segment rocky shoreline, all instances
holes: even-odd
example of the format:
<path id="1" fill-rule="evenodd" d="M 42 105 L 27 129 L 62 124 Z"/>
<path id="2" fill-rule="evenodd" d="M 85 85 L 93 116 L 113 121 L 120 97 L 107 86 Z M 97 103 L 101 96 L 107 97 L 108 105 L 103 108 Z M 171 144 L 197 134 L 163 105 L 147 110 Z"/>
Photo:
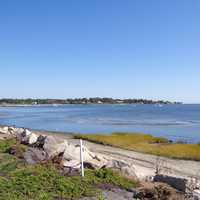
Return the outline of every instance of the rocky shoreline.
<path id="1" fill-rule="evenodd" d="M 17 139 L 22 144 L 29 146 L 28 150 L 25 153 L 24 158 L 28 164 L 35 164 L 48 161 L 49 160 L 55 160 L 55 159 L 59 160 L 59 165 L 65 168 L 66 171 L 75 171 L 80 169 L 80 145 L 68 141 L 63 135 L 57 136 L 53 136 L 47 133 L 40 134 L 42 132 L 33 132 L 27 129 L 23 128 L 9 127 L 5 126 L 5 127 L 0 128 L 0 133 L 5 137 L 13 137 Z M 110 168 L 115 169 L 119 171 L 126 176 L 137 178 L 133 170 L 134 169 L 132 166 L 125 162 L 113 159 L 108 156 L 94 152 L 90 151 L 85 145 L 83 148 L 84 155 L 83 160 L 86 167 L 91 169 Z"/>
<path id="2" fill-rule="evenodd" d="M 84 141 L 84 167 L 91 169 L 96 169 L 107 168 L 119 171 L 123 175 L 129 178 L 133 178 L 145 182 L 150 182 L 154 181 L 167 183 L 178 190 L 182 192 L 195 194 L 196 198 L 200 197 L 200 162 L 168 159 L 135 152 L 107 146 L 95 144 L 90 142 Z M 80 169 L 80 150 L 79 141 L 74 139 L 72 135 L 60 134 L 53 134 L 49 132 L 35 131 L 31 131 L 25 128 L 20 128 L 4 126 L 5 127 L 0 127 L 0 139 L 10 138 L 16 138 L 20 143 L 28 146 L 28 148 L 24 155 L 25 161 L 29 164 L 35 164 L 49 161 L 50 160 L 62 167 L 65 174 L 79 173 Z M 17 153 L 17 149 L 13 148 L 10 153 L 15 154 Z"/>

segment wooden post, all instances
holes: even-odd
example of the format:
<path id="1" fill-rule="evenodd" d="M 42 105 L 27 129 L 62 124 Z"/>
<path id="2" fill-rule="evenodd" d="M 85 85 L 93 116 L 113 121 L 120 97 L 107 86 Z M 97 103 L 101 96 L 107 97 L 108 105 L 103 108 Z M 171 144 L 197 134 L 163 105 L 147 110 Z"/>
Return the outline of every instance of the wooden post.
<path id="1" fill-rule="evenodd" d="M 81 139 L 80 140 L 80 155 L 81 169 L 81 176 L 84 177 L 84 168 L 83 155 L 84 151 L 83 147 L 83 143 Z"/>

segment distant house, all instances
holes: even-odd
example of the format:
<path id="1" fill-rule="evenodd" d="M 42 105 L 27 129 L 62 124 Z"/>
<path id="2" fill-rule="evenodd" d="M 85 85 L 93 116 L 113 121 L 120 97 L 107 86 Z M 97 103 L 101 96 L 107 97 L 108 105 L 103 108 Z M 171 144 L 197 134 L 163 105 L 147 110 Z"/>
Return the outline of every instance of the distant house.
<path id="1" fill-rule="evenodd" d="M 125 102 L 123 100 L 119 100 L 118 99 L 117 103 L 121 104 Z"/>

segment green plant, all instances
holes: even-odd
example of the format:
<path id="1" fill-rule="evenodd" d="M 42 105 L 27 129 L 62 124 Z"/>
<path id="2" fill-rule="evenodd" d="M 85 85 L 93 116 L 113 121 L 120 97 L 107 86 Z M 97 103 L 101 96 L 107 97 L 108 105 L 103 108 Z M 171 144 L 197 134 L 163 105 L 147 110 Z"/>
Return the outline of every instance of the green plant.
<path id="1" fill-rule="evenodd" d="M 12 139 L 0 140 L 0 153 L 5 153 L 7 151 L 13 146 L 17 144 L 18 144 L 17 140 L 13 138 Z"/>
<path id="2" fill-rule="evenodd" d="M 123 177 L 116 173 L 106 169 L 95 170 L 86 170 L 84 179 L 79 176 L 74 176 L 68 177 L 62 176 L 56 168 L 50 164 L 29 166 L 25 165 L 20 165 L 20 160 L 12 156 L 6 154 L 2 160 L 0 167 L 0 200 L 9 200 L 13 199 L 20 200 L 39 200 L 70 199 L 76 199 L 87 196 L 101 196 L 101 191 L 98 187 L 98 185 L 109 183 L 110 184 L 126 189 L 132 188 L 136 186 L 136 183 Z M 8 166 L 7 170 L 5 170 L 5 166 Z M 8 158 L 9 162 L 7 160 Z"/>
<path id="3" fill-rule="evenodd" d="M 106 200 L 104 196 L 101 194 L 100 194 L 98 198 L 98 200 Z"/>

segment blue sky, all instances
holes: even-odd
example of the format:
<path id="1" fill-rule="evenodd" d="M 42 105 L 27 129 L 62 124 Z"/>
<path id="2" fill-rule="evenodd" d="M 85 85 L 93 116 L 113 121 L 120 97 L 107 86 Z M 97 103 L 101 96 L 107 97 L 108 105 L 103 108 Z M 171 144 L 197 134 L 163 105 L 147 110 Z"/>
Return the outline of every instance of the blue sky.
<path id="1" fill-rule="evenodd" d="M 9 0 L 0 2 L 0 98 L 10 97 L 15 98 L 24 98 L 28 97 L 37 98 L 93 97 L 97 96 L 104 97 L 162 99 L 189 102 L 200 102 L 200 23 L 200 0 L 194 0 L 117 0 L 36 0 L 32 1 L 22 0 Z"/>

